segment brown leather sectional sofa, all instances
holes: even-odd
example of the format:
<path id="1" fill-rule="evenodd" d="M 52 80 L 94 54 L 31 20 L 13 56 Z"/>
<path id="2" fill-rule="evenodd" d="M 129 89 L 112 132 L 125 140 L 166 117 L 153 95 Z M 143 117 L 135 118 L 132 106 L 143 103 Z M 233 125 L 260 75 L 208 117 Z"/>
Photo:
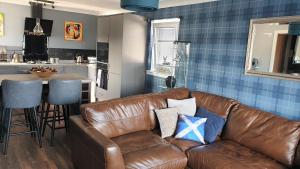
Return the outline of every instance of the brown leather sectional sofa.
<path id="1" fill-rule="evenodd" d="M 71 117 L 71 125 L 72 159 L 74 164 L 77 169 L 168 169 L 183 169 L 187 168 L 196 169 L 267 169 L 300 168 L 300 146 L 298 146 L 300 137 L 300 122 L 290 121 L 286 119 L 239 104 L 237 101 L 219 96 L 200 92 L 191 92 L 187 89 L 175 89 L 164 93 L 143 95 L 102 102 L 94 103 L 82 106 L 82 116 L 75 116 Z M 201 145 L 196 142 L 175 139 L 171 137 L 163 140 L 159 135 L 159 126 L 153 110 L 167 107 L 166 98 L 183 99 L 190 97 L 196 97 L 198 107 L 203 107 L 222 116 L 228 120 L 222 134 L 215 143 L 208 145 Z"/>

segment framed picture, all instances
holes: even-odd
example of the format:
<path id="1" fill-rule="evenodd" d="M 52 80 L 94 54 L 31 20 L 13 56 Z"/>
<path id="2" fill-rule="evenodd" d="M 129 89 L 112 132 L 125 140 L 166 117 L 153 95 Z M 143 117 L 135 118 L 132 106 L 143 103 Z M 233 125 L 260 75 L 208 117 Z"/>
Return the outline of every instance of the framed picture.
<path id="1" fill-rule="evenodd" d="M 65 26 L 64 31 L 65 31 L 64 35 L 64 39 L 66 40 L 77 41 L 82 41 L 83 39 L 83 24 L 78 22 L 69 21 L 65 21 Z"/>
<path id="2" fill-rule="evenodd" d="M 0 37 L 4 36 L 4 14 L 2 13 L 0 13 Z"/>

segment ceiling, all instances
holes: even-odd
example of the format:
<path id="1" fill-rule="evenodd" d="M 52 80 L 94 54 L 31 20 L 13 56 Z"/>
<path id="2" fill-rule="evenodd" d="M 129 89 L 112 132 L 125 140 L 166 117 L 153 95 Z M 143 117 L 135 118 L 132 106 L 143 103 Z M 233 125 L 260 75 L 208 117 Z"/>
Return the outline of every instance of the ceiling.
<path id="1" fill-rule="evenodd" d="M 73 12 L 82 13 L 101 16 L 106 15 L 110 15 L 129 12 L 131 11 L 124 10 L 120 8 L 120 0 L 52 0 L 55 1 L 55 9 L 58 10 L 68 11 Z M 169 7 L 185 5 L 199 3 L 201 3 L 215 1 L 217 0 L 160 0 L 160 8 L 164 8 Z M 4 2 L 17 4 L 24 5 L 28 5 L 29 0 L 0 0 L 0 2 Z M 51 8 L 50 5 L 49 7 L 45 7 L 47 8 Z"/>

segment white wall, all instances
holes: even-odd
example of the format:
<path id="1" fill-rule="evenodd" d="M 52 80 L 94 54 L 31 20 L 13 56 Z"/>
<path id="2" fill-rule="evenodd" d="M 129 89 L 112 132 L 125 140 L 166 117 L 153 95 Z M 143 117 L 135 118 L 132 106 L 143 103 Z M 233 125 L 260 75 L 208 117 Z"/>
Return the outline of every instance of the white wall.
<path id="1" fill-rule="evenodd" d="M 53 20 L 54 22 L 53 24 L 52 35 L 49 40 L 49 48 L 58 48 L 81 49 L 96 49 L 97 27 L 97 17 L 95 16 L 55 10 L 48 9 L 44 9 L 43 17 L 46 19 Z M 22 46 L 25 20 L 25 17 L 31 17 L 31 11 L 29 6 L 24 6 L 12 4 L 4 3 L 0 3 L 0 12 L 4 13 L 4 17 L 5 21 L 4 26 L 4 37 L 0 37 L 0 46 Z M 84 31 L 83 37 L 83 41 L 79 42 L 71 41 L 64 41 L 64 21 L 75 21 L 82 22 Z"/>

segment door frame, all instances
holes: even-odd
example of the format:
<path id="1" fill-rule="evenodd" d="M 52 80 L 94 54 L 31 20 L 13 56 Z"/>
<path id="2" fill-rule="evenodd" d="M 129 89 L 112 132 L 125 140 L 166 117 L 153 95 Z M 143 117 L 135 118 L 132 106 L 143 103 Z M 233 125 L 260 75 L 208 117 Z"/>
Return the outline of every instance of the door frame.
<path id="1" fill-rule="evenodd" d="M 274 31 L 273 41 L 272 50 L 269 67 L 269 72 L 273 72 L 274 63 L 275 59 L 276 51 L 277 43 L 279 34 L 288 34 L 288 30 L 278 30 Z"/>

